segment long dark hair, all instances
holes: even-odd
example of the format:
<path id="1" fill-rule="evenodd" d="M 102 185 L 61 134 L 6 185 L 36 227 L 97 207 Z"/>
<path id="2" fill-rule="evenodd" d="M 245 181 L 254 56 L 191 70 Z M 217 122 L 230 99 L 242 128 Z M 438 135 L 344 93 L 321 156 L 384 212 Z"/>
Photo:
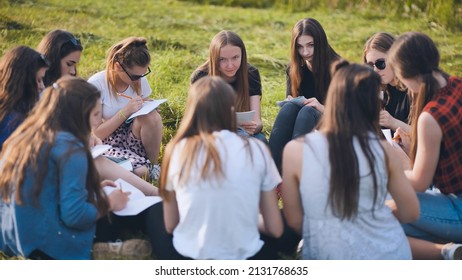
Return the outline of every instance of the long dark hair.
<path id="1" fill-rule="evenodd" d="M 324 102 L 331 78 L 330 72 L 331 64 L 340 58 L 340 57 L 329 44 L 324 29 L 318 21 L 312 18 L 304 18 L 296 23 L 292 30 L 291 49 L 290 70 L 289 74 L 291 82 L 291 92 L 294 97 L 298 96 L 302 77 L 302 67 L 308 67 L 298 52 L 297 43 L 298 38 L 303 35 L 307 35 L 313 37 L 314 45 L 314 50 L 312 64 L 312 70 L 315 81 L 315 97 L 322 103 Z"/>
<path id="2" fill-rule="evenodd" d="M 381 77 L 369 67 L 357 64 L 349 64 L 345 60 L 334 66 L 338 69 L 334 74 L 327 95 L 324 114 L 321 120 L 319 129 L 326 134 L 329 145 L 329 158 L 331 170 L 329 195 L 328 199 L 334 215 L 343 219 L 351 219 L 357 216 L 358 211 L 360 174 L 358 159 L 354 147 L 354 141 L 356 138 L 364 154 L 373 179 L 374 199 L 374 209 L 378 194 L 378 185 L 375 164 L 377 160 L 371 147 L 371 142 L 378 141 L 379 121 L 380 103 L 378 95 L 381 83 Z"/>
<path id="3" fill-rule="evenodd" d="M 60 78 L 64 74 L 61 71 L 61 60 L 68 55 L 73 52 L 78 51 L 83 51 L 83 47 L 80 42 L 73 34 L 68 31 L 60 29 L 56 29 L 51 31 L 42 39 L 37 48 L 37 50 L 45 55 L 50 62 L 50 66 L 46 73 L 44 78 L 44 82 L 45 86 L 49 86 Z M 77 69 L 76 72 L 77 75 Z"/>
<path id="4" fill-rule="evenodd" d="M 42 68 L 48 68 L 48 62 L 45 56 L 26 46 L 18 46 L 7 52 L 0 60 L 0 120 L 4 120 L 5 116 L 14 111 L 20 113 L 25 117 L 36 103 L 39 97 L 38 87 L 36 79 L 38 71 Z"/>
<path id="5" fill-rule="evenodd" d="M 433 99 L 439 88 L 438 82 L 433 75 L 434 72 L 441 73 L 444 78 L 448 79 L 449 75 L 439 68 L 440 54 L 435 44 L 430 37 L 422 33 L 416 32 L 408 32 L 399 36 L 389 51 L 388 60 L 394 70 L 399 76 L 407 79 L 412 78 L 421 77 L 422 81 L 419 92 L 413 92 L 411 100 L 411 110 L 410 119 L 412 124 L 410 158 L 413 165 L 417 149 L 417 120 L 425 105 Z"/>

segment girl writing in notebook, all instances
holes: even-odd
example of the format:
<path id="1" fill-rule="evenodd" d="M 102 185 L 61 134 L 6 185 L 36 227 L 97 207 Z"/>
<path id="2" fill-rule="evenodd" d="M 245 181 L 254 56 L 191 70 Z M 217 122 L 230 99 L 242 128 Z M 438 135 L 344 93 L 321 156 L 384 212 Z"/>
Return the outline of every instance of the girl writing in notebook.
<path id="1" fill-rule="evenodd" d="M 56 29 L 51 31 L 42 39 L 37 48 L 41 52 L 46 55 L 50 67 L 46 71 L 44 79 L 45 86 L 51 86 L 58 79 L 63 76 L 76 76 L 78 72 L 78 67 L 83 49 L 80 40 L 68 31 L 60 29 Z M 114 162 L 103 156 L 95 157 L 95 165 L 101 177 L 101 178 L 115 181 L 120 178 L 139 188 L 145 195 L 157 195 L 157 189 L 151 184 Z M 92 133 L 90 140 L 90 148 L 98 144 L 102 144 L 102 141 Z"/>
<path id="2" fill-rule="evenodd" d="M 417 221 L 403 225 L 405 231 L 409 238 L 414 259 L 462 259 L 462 128 L 461 123 L 462 113 L 462 77 L 450 76 L 439 68 L 440 56 L 438 49 L 430 37 L 424 34 L 416 32 L 408 32 L 398 37 L 389 52 L 388 61 L 393 68 L 395 73 L 413 95 L 412 104 L 412 124 L 410 156 L 412 168 L 405 173 L 416 192 L 420 203 L 422 215 Z M 439 191 L 429 190 L 430 185 L 436 187 Z"/>
<path id="3" fill-rule="evenodd" d="M 94 165 L 88 144 L 92 123 L 97 123 L 101 117 L 100 93 L 95 87 L 81 78 L 64 78 L 45 90 L 39 102 L 26 119 L 7 140 L 0 155 L 0 195 L 1 235 L 4 239 L 1 250 L 11 255 L 32 258 L 77 259 L 90 259 L 97 219 L 107 215 L 109 210 L 119 210 L 125 207 L 129 194 L 116 189 L 108 198 L 103 193 L 99 177 Z M 104 180 L 103 185 L 114 185 Z"/>
<path id="4" fill-rule="evenodd" d="M 283 224 L 274 189 L 280 183 L 281 179 L 265 144 L 252 138 L 242 138 L 235 133 L 236 125 L 235 109 L 236 97 L 233 89 L 226 81 L 219 77 L 205 77 L 200 79 L 191 86 L 185 113 L 177 133 L 167 147 L 163 160 L 163 167 L 160 182 L 160 188 L 163 198 L 165 227 L 168 233 L 173 233 L 173 245 L 176 252 L 176 258 L 207 259 L 232 259 L 267 258 L 272 253 L 264 249 L 266 244 L 261 240 L 260 233 L 279 238 L 283 232 Z"/>
<path id="5" fill-rule="evenodd" d="M 146 77 L 151 71 L 149 67 L 151 58 L 147 45 L 146 39 L 138 37 L 129 37 L 113 45 L 108 51 L 107 55 L 106 70 L 98 73 L 89 78 L 89 82 L 93 84 L 102 92 L 103 122 L 95 129 L 95 133 L 104 143 L 113 146 L 105 155 L 122 159 L 128 159 L 132 162 L 135 174 L 141 177 L 148 175 L 151 180 L 157 180 L 160 172 L 158 161 L 162 137 L 162 122 L 160 114 L 155 110 L 145 115 L 139 116 L 130 122 L 126 121 L 129 116 L 137 111 L 142 107 L 143 103 L 151 94 L 151 89 Z"/>

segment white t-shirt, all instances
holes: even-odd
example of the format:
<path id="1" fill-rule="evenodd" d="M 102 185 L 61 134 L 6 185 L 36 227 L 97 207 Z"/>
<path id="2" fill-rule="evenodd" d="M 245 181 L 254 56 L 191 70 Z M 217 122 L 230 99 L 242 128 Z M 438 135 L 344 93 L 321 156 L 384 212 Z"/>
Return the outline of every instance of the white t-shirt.
<path id="1" fill-rule="evenodd" d="M 102 118 L 106 120 L 111 118 L 127 105 L 130 100 L 127 98 L 120 96 L 114 97 L 112 93 L 109 91 L 108 84 L 106 78 L 106 71 L 102 71 L 95 74 L 88 79 L 88 82 L 96 86 L 101 92 L 102 114 Z M 146 77 L 141 77 L 141 97 L 145 98 L 149 97 L 152 91 L 150 87 Z M 132 87 L 128 87 L 123 93 L 129 96 L 136 97 L 137 95 L 135 91 Z"/>
<path id="2" fill-rule="evenodd" d="M 173 243 L 176 250 L 184 256 L 196 259 L 246 259 L 256 254 L 263 245 L 258 229 L 258 220 L 260 196 L 260 191 L 272 191 L 282 181 L 267 147 L 260 140 L 248 138 L 249 147 L 245 147 L 245 141 L 238 135 L 227 130 L 214 133 L 225 177 L 206 181 L 200 178 L 199 167 L 204 160 L 203 155 L 196 160 L 198 164 L 192 167 L 190 180 L 180 187 L 178 180 L 179 174 L 179 159 L 187 140 L 181 141 L 175 148 L 171 158 L 166 189 L 170 191 L 175 191 L 179 212 L 179 223 L 173 233 Z M 253 156 L 251 161 L 250 150 Z"/>

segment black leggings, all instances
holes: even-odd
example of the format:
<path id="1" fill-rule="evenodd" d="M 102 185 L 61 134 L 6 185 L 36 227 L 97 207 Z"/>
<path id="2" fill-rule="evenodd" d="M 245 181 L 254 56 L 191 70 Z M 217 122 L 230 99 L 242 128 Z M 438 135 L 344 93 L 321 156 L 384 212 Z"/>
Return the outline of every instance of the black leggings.
<path id="1" fill-rule="evenodd" d="M 167 233 L 164 227 L 162 202 L 155 205 L 156 207 L 151 207 L 150 211 L 154 211 L 150 215 L 157 218 L 155 222 L 148 223 L 147 230 L 151 239 L 152 250 L 155 258 L 163 260 L 181 260 L 190 259 L 177 252 L 173 245 L 173 235 Z M 291 258 L 295 255 L 300 238 L 300 236 L 287 226 L 284 217 L 284 234 L 279 238 L 274 238 L 261 234 L 261 239 L 265 242 L 260 251 L 248 259 L 257 260 L 271 260 Z M 158 222 L 160 218 L 162 222 Z"/>

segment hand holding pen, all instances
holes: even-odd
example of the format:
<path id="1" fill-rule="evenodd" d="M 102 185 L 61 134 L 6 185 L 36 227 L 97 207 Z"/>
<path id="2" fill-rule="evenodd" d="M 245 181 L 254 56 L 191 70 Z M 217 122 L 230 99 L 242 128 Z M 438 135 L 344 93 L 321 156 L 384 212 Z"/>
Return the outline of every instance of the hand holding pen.
<path id="1" fill-rule="evenodd" d="M 122 186 L 120 182 L 117 184 L 114 182 L 110 180 L 104 180 L 101 182 L 101 186 L 109 186 L 118 188 L 113 191 L 112 191 L 108 197 L 108 201 L 110 206 L 110 210 L 113 211 L 118 211 L 124 209 L 126 206 L 129 198 L 130 192 L 123 192 Z"/>
<path id="2" fill-rule="evenodd" d="M 404 130 L 400 127 L 398 127 L 395 132 L 394 135 L 393 140 L 400 145 L 407 155 L 409 155 L 410 150 L 411 140 L 410 135 Z"/>
<path id="3" fill-rule="evenodd" d="M 130 115 L 138 111 L 142 106 L 144 101 L 141 96 L 136 96 L 132 97 L 127 95 L 123 93 L 118 93 L 118 95 L 124 98 L 129 99 L 129 103 L 124 107 L 124 113 Z"/>

